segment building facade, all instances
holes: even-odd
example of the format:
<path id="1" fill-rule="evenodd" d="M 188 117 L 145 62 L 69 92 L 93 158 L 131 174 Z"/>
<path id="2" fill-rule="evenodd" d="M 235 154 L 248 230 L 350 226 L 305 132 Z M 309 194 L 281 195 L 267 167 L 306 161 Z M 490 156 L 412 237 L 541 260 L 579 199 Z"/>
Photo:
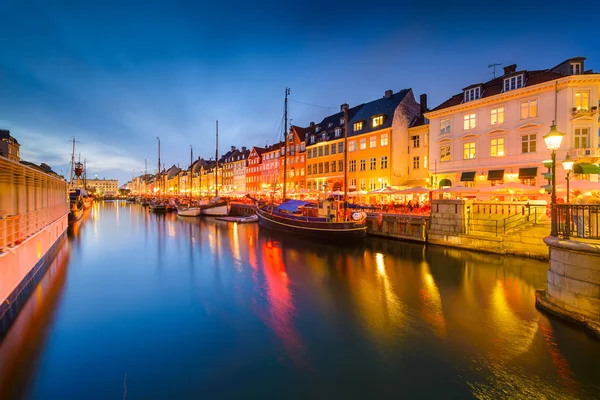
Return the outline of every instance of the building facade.
<path id="1" fill-rule="evenodd" d="M 279 143 L 266 147 L 262 156 L 261 173 L 261 178 L 260 180 L 261 188 L 271 191 L 275 191 L 281 188 L 282 182 L 280 178 L 280 174 L 283 169 L 283 148 L 284 142 L 279 142 Z"/>
<path id="2" fill-rule="evenodd" d="M 263 155 L 265 151 L 265 148 L 254 146 L 251 150 L 248 157 L 248 166 L 246 172 L 246 191 L 249 193 L 254 194 L 258 192 L 262 189 L 262 165 Z"/>
<path id="3" fill-rule="evenodd" d="M 104 195 L 116 195 L 118 192 L 118 179 L 108 179 L 102 178 L 104 179 L 93 178 L 95 179 L 88 179 L 86 182 L 86 187 L 89 189 L 95 190 L 97 194 Z"/>
<path id="4" fill-rule="evenodd" d="M 550 159 L 550 151 L 546 148 L 543 138 L 555 121 L 558 130 L 565 133 L 556 157 L 559 164 L 568 152 L 575 160 L 574 179 L 598 179 L 597 161 L 600 157 L 598 146 L 598 96 L 600 84 L 600 75 L 584 69 L 584 58 L 579 57 L 567 60 L 552 68 L 541 70 L 519 70 L 516 65 L 505 66 L 503 75 L 484 83 L 478 83 L 465 87 L 462 92 L 452 97 L 425 115 L 430 121 L 430 172 L 437 187 L 455 186 L 461 184 L 465 186 L 492 186 L 509 182 L 518 182 L 533 186 L 545 185 L 543 161 Z M 564 182 L 565 171 L 558 164 L 556 183 Z"/>
<path id="5" fill-rule="evenodd" d="M 289 192 L 305 189 L 305 135 L 311 130 L 292 125 L 286 139 L 286 161 L 285 168 L 281 168 L 281 173 L 280 180 L 283 182 L 284 169 L 287 173 L 286 180 L 286 190 Z"/>
<path id="6" fill-rule="evenodd" d="M 234 154 L 233 167 L 233 191 L 236 193 L 246 193 L 246 175 L 248 164 L 248 159 L 250 152 L 245 146 L 240 149 Z"/>
<path id="7" fill-rule="evenodd" d="M 9 130 L 0 130 L 0 156 L 6 157 L 10 160 L 18 162 L 20 161 L 20 145 L 16 139 L 12 137 Z"/>

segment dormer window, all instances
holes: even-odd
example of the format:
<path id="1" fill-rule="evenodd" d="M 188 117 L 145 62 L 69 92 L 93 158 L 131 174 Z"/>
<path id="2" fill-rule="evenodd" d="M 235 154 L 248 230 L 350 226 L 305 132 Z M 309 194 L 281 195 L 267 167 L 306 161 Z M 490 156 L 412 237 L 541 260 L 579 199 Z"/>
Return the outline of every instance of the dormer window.
<path id="1" fill-rule="evenodd" d="M 340 119 L 340 125 L 343 125 L 345 121 L 343 117 L 341 118 Z"/>
<path id="2" fill-rule="evenodd" d="M 313 144 L 315 143 L 315 136 L 311 136 L 310 139 L 310 143 Z"/>
<path id="3" fill-rule="evenodd" d="M 355 132 L 363 129 L 363 121 L 359 121 L 354 123 L 353 128 Z"/>
<path id="4" fill-rule="evenodd" d="M 328 125 L 328 128 L 331 128 L 333 125 L 334 124 L 330 122 Z"/>
<path id="5" fill-rule="evenodd" d="M 315 127 L 315 131 L 317 134 L 320 130 L 320 127 L 318 126 Z"/>
<path id="6" fill-rule="evenodd" d="M 481 94 L 481 89 L 480 87 L 476 87 L 474 88 L 465 90 L 464 93 L 464 102 L 467 102 L 479 99 Z"/>
<path id="7" fill-rule="evenodd" d="M 290 134 L 288 140 L 289 142 L 293 142 L 293 134 Z"/>
<path id="8" fill-rule="evenodd" d="M 341 128 L 336 128 L 335 131 L 335 137 L 340 137 L 341 135 Z"/>
<path id="9" fill-rule="evenodd" d="M 524 80 L 522 74 L 515 76 L 504 79 L 504 89 L 503 91 L 505 92 L 523 87 Z"/>
<path id="10" fill-rule="evenodd" d="M 570 71 L 571 75 L 577 75 L 582 73 L 582 64 L 579 62 L 572 62 L 574 63 L 570 63 Z"/>
<path id="11" fill-rule="evenodd" d="M 323 132 L 322 135 L 322 139 L 323 141 L 326 140 L 326 132 Z"/>
<path id="12" fill-rule="evenodd" d="M 375 127 L 379 126 L 383 124 L 383 115 L 381 115 L 379 116 L 373 117 L 372 121 L 373 125 L 373 127 Z"/>

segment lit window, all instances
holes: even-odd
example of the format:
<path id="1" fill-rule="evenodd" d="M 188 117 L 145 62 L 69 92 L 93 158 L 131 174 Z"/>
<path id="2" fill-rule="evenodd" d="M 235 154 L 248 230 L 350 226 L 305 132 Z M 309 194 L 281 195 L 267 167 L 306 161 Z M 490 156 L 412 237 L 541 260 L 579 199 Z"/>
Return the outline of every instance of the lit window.
<path id="1" fill-rule="evenodd" d="M 376 157 L 371 157 L 370 160 L 370 170 L 375 170 L 376 168 Z"/>
<path id="2" fill-rule="evenodd" d="M 440 162 L 446 162 L 451 160 L 451 146 L 449 145 L 445 145 L 447 146 L 441 146 L 440 149 Z"/>
<path id="3" fill-rule="evenodd" d="M 419 148 L 420 146 L 420 136 L 418 135 L 414 135 L 410 137 L 413 143 L 413 148 Z"/>
<path id="4" fill-rule="evenodd" d="M 537 146 L 537 134 L 531 134 L 527 135 L 523 135 L 522 138 L 522 153 L 532 153 L 536 152 Z"/>
<path id="5" fill-rule="evenodd" d="M 356 149 L 356 142 L 353 140 L 348 143 L 348 151 L 351 152 L 355 151 Z"/>
<path id="6" fill-rule="evenodd" d="M 388 167 L 388 157 L 386 156 L 381 156 L 381 163 L 380 168 L 383 169 L 387 169 Z"/>
<path id="7" fill-rule="evenodd" d="M 413 158 L 413 169 L 419 169 L 420 167 L 420 157 L 418 156 L 414 157 Z"/>
<path id="8" fill-rule="evenodd" d="M 571 63 L 570 65 L 570 69 L 571 75 L 575 75 L 583 73 L 582 72 L 582 68 L 581 63 Z"/>
<path id="9" fill-rule="evenodd" d="M 440 132 L 441 134 L 450 133 L 451 131 L 451 121 L 448 117 L 448 119 L 442 119 L 440 122 Z"/>
<path id="10" fill-rule="evenodd" d="M 504 123 L 504 107 L 500 107 L 491 110 L 491 122 L 490 120 L 491 125 L 495 125 Z"/>
<path id="11" fill-rule="evenodd" d="M 521 119 L 525 119 L 538 117 L 537 116 L 537 100 L 529 100 L 521 102 Z"/>
<path id="12" fill-rule="evenodd" d="M 575 94 L 575 106 L 576 110 L 588 110 L 589 108 L 589 91 L 577 91 Z"/>
<path id="13" fill-rule="evenodd" d="M 574 148 L 581 148 L 585 149 L 590 147 L 590 141 L 589 128 L 576 128 L 574 131 Z"/>
<path id="14" fill-rule="evenodd" d="M 315 133 L 318 133 L 319 132 L 321 128 L 318 126 L 316 126 L 315 129 Z"/>
<path id="15" fill-rule="evenodd" d="M 355 132 L 363 129 L 363 121 L 359 121 L 354 123 L 353 128 Z"/>
<path id="16" fill-rule="evenodd" d="M 366 169 L 366 159 L 361 159 L 360 162 L 360 171 L 365 171 Z"/>
<path id="17" fill-rule="evenodd" d="M 340 137 L 341 135 L 341 128 L 336 128 L 335 131 L 335 137 Z"/>
<path id="18" fill-rule="evenodd" d="M 492 139 L 490 143 L 491 146 L 490 155 L 492 157 L 504 156 L 504 138 L 495 138 L 497 139 Z"/>
<path id="19" fill-rule="evenodd" d="M 471 114 L 466 114 L 463 116 L 464 120 L 464 130 L 468 130 L 472 129 L 476 127 L 476 114 L 474 113 L 469 113 Z"/>
<path id="20" fill-rule="evenodd" d="M 361 178 L 359 182 L 360 186 L 360 190 L 365 190 L 366 188 L 366 182 L 365 178 Z"/>
<path id="21" fill-rule="evenodd" d="M 424 168 L 428 168 L 428 156 L 424 156 L 423 166 Z"/>
<path id="22" fill-rule="evenodd" d="M 523 74 L 504 79 L 504 92 L 524 87 L 523 86 Z"/>
<path id="23" fill-rule="evenodd" d="M 476 88 L 469 89 L 464 91 L 464 102 L 470 102 L 468 101 L 476 100 L 480 98 L 480 87 L 476 87 Z"/>
<path id="24" fill-rule="evenodd" d="M 388 144 L 388 133 L 384 133 L 386 134 L 381 134 L 380 141 L 380 145 L 383 146 L 387 146 Z"/>
<path id="25" fill-rule="evenodd" d="M 362 138 L 361 140 L 360 138 L 360 144 L 359 146 L 360 150 L 365 150 L 366 148 L 366 138 Z"/>
<path id="26" fill-rule="evenodd" d="M 382 116 L 373 117 L 372 121 L 373 123 L 373 127 L 381 126 L 383 123 L 383 116 L 381 115 Z"/>
<path id="27" fill-rule="evenodd" d="M 341 118 L 340 119 L 340 125 L 343 125 L 345 121 L 343 117 Z"/>
<path id="28" fill-rule="evenodd" d="M 350 183 L 349 188 L 356 188 L 356 180 L 357 179 L 353 178 L 351 180 L 350 178 Z"/>
<path id="29" fill-rule="evenodd" d="M 369 148 L 375 148 L 376 146 L 377 141 L 377 137 L 375 136 L 371 136 L 369 142 Z"/>

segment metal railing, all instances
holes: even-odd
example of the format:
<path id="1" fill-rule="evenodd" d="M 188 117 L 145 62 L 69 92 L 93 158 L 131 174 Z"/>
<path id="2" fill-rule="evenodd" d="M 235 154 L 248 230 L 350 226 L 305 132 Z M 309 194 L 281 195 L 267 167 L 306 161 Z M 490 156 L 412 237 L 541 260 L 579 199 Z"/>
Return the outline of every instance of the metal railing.
<path id="1" fill-rule="evenodd" d="M 600 222 L 600 205 L 596 204 L 593 205 L 589 204 L 585 205 L 581 204 L 556 204 L 556 223 L 558 236 L 565 239 L 574 238 L 582 238 L 587 239 L 600 240 L 600 232 L 599 228 Z"/>
<path id="2" fill-rule="evenodd" d="M 508 232 L 525 226 L 530 223 L 537 224 L 541 217 L 546 214 L 545 207 L 524 205 L 519 207 L 520 209 L 518 212 L 501 219 L 481 218 L 477 218 L 470 215 L 468 221 L 469 232 L 475 231 L 492 233 L 496 236 L 504 235 Z"/>

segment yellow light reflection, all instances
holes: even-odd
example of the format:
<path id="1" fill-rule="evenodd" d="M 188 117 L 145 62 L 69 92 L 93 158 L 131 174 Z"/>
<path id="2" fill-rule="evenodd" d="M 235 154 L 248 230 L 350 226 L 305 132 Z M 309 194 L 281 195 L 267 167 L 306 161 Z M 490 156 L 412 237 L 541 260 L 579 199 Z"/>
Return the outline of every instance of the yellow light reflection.
<path id="1" fill-rule="evenodd" d="M 430 271 L 429 264 L 425 262 L 421 262 L 421 276 L 423 280 L 423 286 L 420 291 L 421 305 L 420 310 L 422 318 L 431 325 L 438 336 L 445 338 L 447 334 L 446 327 L 446 321 L 444 317 L 441 296 L 438 288 Z"/>

